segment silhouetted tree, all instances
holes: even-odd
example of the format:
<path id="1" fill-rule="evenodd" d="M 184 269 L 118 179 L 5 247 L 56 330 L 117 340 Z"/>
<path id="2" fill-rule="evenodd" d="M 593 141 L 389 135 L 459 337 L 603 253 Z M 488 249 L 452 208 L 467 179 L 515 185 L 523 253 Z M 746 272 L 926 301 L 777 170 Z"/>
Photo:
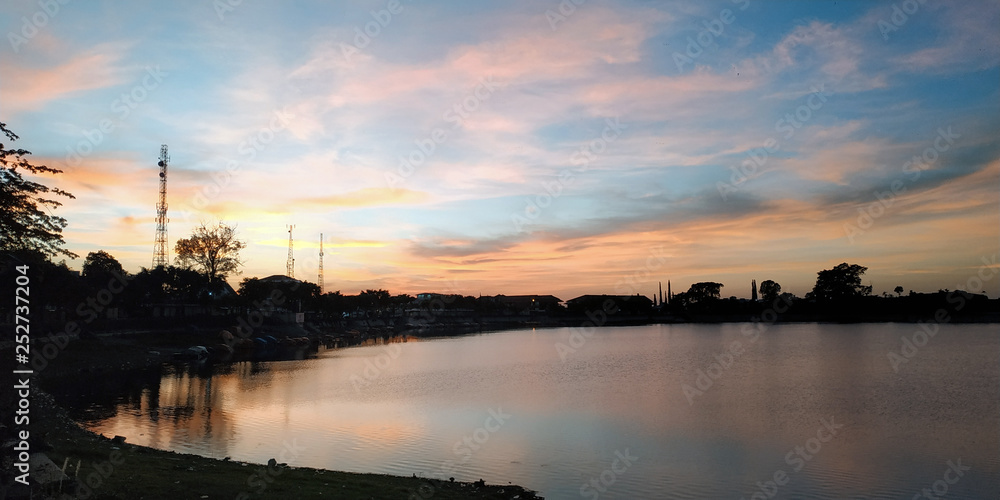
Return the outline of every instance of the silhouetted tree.
<path id="1" fill-rule="evenodd" d="M 48 257 L 62 255 L 76 259 L 76 254 L 63 248 L 64 242 L 62 231 L 67 224 L 65 218 L 50 214 L 52 210 L 63 204 L 49 196 L 54 195 L 74 199 L 73 195 L 63 190 L 25 179 L 22 172 L 32 175 L 58 174 L 63 171 L 42 165 L 33 165 L 25 158 L 32 153 L 23 149 L 5 149 L 4 144 L 0 143 L 0 251 L 11 252 L 26 250 L 35 250 Z M 11 141 L 16 141 L 19 137 L 0 123 L 0 131 Z"/>
<path id="2" fill-rule="evenodd" d="M 92 287 L 102 287 L 106 285 L 108 280 L 114 278 L 116 274 L 120 276 L 126 276 L 127 274 L 121 264 L 110 254 L 102 250 L 88 253 L 82 268 L 82 276 L 87 283 Z"/>
<path id="3" fill-rule="evenodd" d="M 687 306 L 689 302 L 689 295 L 685 292 L 679 292 L 673 295 L 669 306 L 683 307 L 682 308 Z"/>
<path id="4" fill-rule="evenodd" d="M 7 253 L 0 253 L 0 293 L 8 297 L 14 297 L 17 286 L 15 278 L 22 274 L 16 267 L 23 265 L 30 266 L 30 310 L 32 322 L 55 321 L 63 321 L 75 314 L 77 306 L 88 297 L 87 290 L 79 276 L 68 268 L 65 262 L 53 263 L 46 254 L 38 250 L 21 250 Z M 0 321 L 5 319 L 5 313 L 14 313 L 16 306 L 21 305 L 11 299 L 0 304 Z"/>
<path id="5" fill-rule="evenodd" d="M 897 286 L 894 288 L 894 292 L 898 294 L 896 295 L 901 297 L 902 292 L 903 294 L 904 288 L 901 286 Z"/>
<path id="6" fill-rule="evenodd" d="M 116 306 L 124 303 L 121 287 L 128 285 L 128 274 L 117 260 L 106 251 L 89 252 L 83 264 L 81 277 L 82 285 L 88 289 L 90 295 L 95 296 L 102 293 L 104 297 L 111 297 L 112 302 L 104 305 L 111 306 Z M 116 290 L 119 292 L 109 295 L 101 290 Z"/>
<path id="7" fill-rule="evenodd" d="M 388 291 L 380 289 L 376 290 L 369 289 L 360 293 L 357 297 L 358 305 L 361 309 L 380 312 L 389 307 L 391 303 L 391 295 Z"/>
<path id="8" fill-rule="evenodd" d="M 207 278 L 212 281 L 225 278 L 230 273 L 239 274 L 239 268 L 242 264 L 239 258 L 239 251 L 246 247 L 245 243 L 236 238 L 236 229 L 221 222 L 214 227 L 209 228 L 203 222 L 194 232 L 191 237 L 178 240 L 175 247 L 178 263 L 186 267 L 196 266 L 201 269 Z"/>
<path id="9" fill-rule="evenodd" d="M 121 302 L 132 314 L 136 314 L 154 304 L 177 303 L 203 303 L 209 301 L 208 292 L 212 289 L 206 276 L 193 270 L 174 266 L 159 266 L 153 269 L 143 268 L 131 278 L 126 293 L 121 294 Z"/>
<path id="10" fill-rule="evenodd" d="M 392 297 L 391 300 L 392 303 L 399 306 L 406 306 L 410 304 L 415 300 L 414 297 L 407 294 L 399 294 Z"/>
<path id="11" fill-rule="evenodd" d="M 243 279 L 239 286 L 238 294 L 244 303 L 249 306 L 255 303 L 259 304 L 268 301 L 272 288 L 267 285 L 267 283 L 255 277 L 252 278 L 248 277 Z"/>
<path id="12" fill-rule="evenodd" d="M 332 315 L 336 318 L 340 319 L 344 313 L 348 311 L 348 307 L 347 302 L 339 290 L 334 292 L 328 292 L 323 294 L 319 297 L 317 309 L 322 313 Z"/>
<path id="13" fill-rule="evenodd" d="M 841 263 L 832 269 L 820 271 L 814 288 L 806 297 L 822 301 L 836 300 L 870 295 L 873 287 L 862 285 L 861 276 L 867 271 L 867 267 L 854 264 Z"/>
<path id="14" fill-rule="evenodd" d="M 781 295 L 781 285 L 772 280 L 766 280 L 760 283 L 760 294 L 763 301 L 771 303 Z"/>
<path id="15" fill-rule="evenodd" d="M 240 284 L 238 293 L 242 302 L 248 307 L 260 307 L 267 305 L 278 307 L 297 312 L 301 310 L 320 309 L 323 304 L 320 300 L 319 286 L 313 283 L 293 280 L 275 282 L 261 280 L 257 278 L 245 278 Z"/>
<path id="16" fill-rule="evenodd" d="M 394 310 L 402 311 L 412 304 L 415 298 L 407 294 L 400 294 L 391 297 L 390 301 Z"/>
<path id="17" fill-rule="evenodd" d="M 288 310 L 297 311 L 313 310 L 318 304 L 318 300 L 320 295 L 320 289 L 318 284 L 303 281 L 298 283 L 297 286 L 291 285 L 286 292 L 290 300 Z"/>
<path id="18" fill-rule="evenodd" d="M 721 289 L 724 285 L 720 283 L 712 282 L 699 282 L 691 285 L 686 293 L 686 301 L 689 303 L 698 303 L 720 298 L 721 294 Z"/>

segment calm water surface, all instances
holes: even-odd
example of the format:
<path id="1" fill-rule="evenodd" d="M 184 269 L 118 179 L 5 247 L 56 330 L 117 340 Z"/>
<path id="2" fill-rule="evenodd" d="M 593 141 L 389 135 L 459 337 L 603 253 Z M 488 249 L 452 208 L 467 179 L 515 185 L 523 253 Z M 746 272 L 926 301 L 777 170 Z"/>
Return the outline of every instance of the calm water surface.
<path id="1" fill-rule="evenodd" d="M 313 360 L 237 364 L 203 376 L 168 369 L 144 386 L 109 402 L 89 403 L 89 427 L 98 433 L 127 436 L 129 442 L 181 452 L 259 462 L 275 457 L 292 465 L 356 471 L 520 484 L 551 498 L 783 498 L 912 498 L 924 489 L 947 487 L 947 498 L 997 498 L 1000 486 L 1000 335 L 997 325 L 946 325 L 894 370 L 887 353 L 902 349 L 901 337 L 914 338 L 915 324 L 801 324 L 772 326 L 756 338 L 742 334 L 740 324 L 716 325 L 660 325 L 598 329 L 589 337 L 570 338 L 574 329 L 525 330 L 325 351 Z M 959 477 L 949 465 L 968 467 Z"/>

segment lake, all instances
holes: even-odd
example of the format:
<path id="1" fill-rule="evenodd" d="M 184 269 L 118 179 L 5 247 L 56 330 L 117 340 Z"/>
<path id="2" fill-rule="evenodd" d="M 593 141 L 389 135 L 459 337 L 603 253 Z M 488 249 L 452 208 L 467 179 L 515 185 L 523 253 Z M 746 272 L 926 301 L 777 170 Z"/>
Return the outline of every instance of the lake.
<path id="1" fill-rule="evenodd" d="M 749 324 L 674 324 L 580 330 L 572 328 L 522 330 L 322 351 L 312 360 L 233 364 L 206 374 L 168 367 L 111 399 L 85 402 L 88 428 L 106 435 L 124 435 L 130 443 L 207 456 L 262 463 L 273 457 L 290 465 L 344 470 L 523 485 L 550 499 L 573 498 L 907 498 L 926 493 L 953 498 L 995 498 L 1000 486 L 1000 333 L 996 325 L 925 325 L 931 336 L 915 324 L 766 324 L 762 333 Z"/>

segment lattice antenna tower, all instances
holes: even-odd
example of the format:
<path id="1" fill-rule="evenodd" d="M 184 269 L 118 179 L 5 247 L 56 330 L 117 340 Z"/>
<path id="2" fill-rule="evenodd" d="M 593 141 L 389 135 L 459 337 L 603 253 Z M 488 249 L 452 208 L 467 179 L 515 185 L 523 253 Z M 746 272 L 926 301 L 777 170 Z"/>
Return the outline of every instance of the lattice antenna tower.
<path id="1" fill-rule="evenodd" d="M 293 225 L 288 225 L 289 240 L 288 243 L 288 253 L 286 265 L 286 275 L 291 278 L 294 278 L 294 269 L 293 246 L 292 230 L 296 227 Z"/>
<path id="2" fill-rule="evenodd" d="M 323 258 L 324 254 L 323 249 L 323 235 L 321 232 L 320 237 L 319 257 L 318 272 L 318 283 L 320 290 L 321 296 L 324 292 L 324 287 L 323 264 Z"/>
<path id="3" fill-rule="evenodd" d="M 159 192 L 158 197 L 156 223 L 157 224 L 152 265 L 154 269 L 160 266 L 165 266 L 168 264 L 167 247 L 167 224 L 168 220 L 166 216 L 168 207 L 166 199 L 167 177 L 167 171 L 169 160 L 167 144 L 161 145 L 159 160 L 158 164 L 159 168 Z"/>

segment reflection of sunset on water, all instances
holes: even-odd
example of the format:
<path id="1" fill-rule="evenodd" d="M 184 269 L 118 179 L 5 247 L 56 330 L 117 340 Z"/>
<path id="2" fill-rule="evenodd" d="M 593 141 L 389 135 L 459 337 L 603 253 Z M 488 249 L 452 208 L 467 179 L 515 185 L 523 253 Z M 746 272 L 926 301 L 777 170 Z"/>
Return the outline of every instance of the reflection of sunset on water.
<path id="1" fill-rule="evenodd" d="M 576 491 L 570 486 L 602 463 L 610 462 L 617 447 L 641 458 L 622 480 L 629 492 L 660 491 L 668 486 L 695 496 L 713 496 L 743 481 L 755 482 L 783 469 L 801 489 L 821 482 L 848 496 L 850 491 L 882 491 L 897 495 L 929 468 L 928 457 L 960 456 L 984 473 L 1000 471 L 998 460 L 982 443 L 1000 441 L 1000 433 L 986 416 L 1000 416 L 995 406 L 976 397 L 1000 381 L 987 367 L 998 361 L 996 339 L 985 325 L 943 325 L 934 349 L 921 353 L 910 377 L 896 375 L 884 356 L 909 325 L 775 325 L 751 342 L 738 324 L 715 325 L 663 325 L 601 328 L 563 362 L 553 345 L 567 340 L 572 329 L 529 330 L 323 351 L 314 360 L 236 364 L 206 379 L 182 371 L 164 373 L 158 389 L 142 392 L 139 409 L 120 406 L 118 415 L 95 425 L 98 433 L 127 435 L 129 442 L 238 460 L 264 462 L 293 440 L 305 448 L 292 465 L 408 475 L 442 473 L 471 481 L 485 476 L 551 491 Z M 698 371 L 723 358 L 729 364 L 712 384 L 690 401 L 681 387 L 697 384 Z M 823 421 L 836 424 L 840 430 L 795 472 L 796 449 L 812 446 Z M 374 366 L 381 355 L 388 362 L 360 387 L 351 380 Z M 730 361 L 720 355 L 736 340 L 744 343 L 744 351 Z M 899 463 L 920 464 L 909 474 Z M 499 425 L 490 415 L 504 415 Z M 733 478 L 731 469 L 746 472 Z"/>

